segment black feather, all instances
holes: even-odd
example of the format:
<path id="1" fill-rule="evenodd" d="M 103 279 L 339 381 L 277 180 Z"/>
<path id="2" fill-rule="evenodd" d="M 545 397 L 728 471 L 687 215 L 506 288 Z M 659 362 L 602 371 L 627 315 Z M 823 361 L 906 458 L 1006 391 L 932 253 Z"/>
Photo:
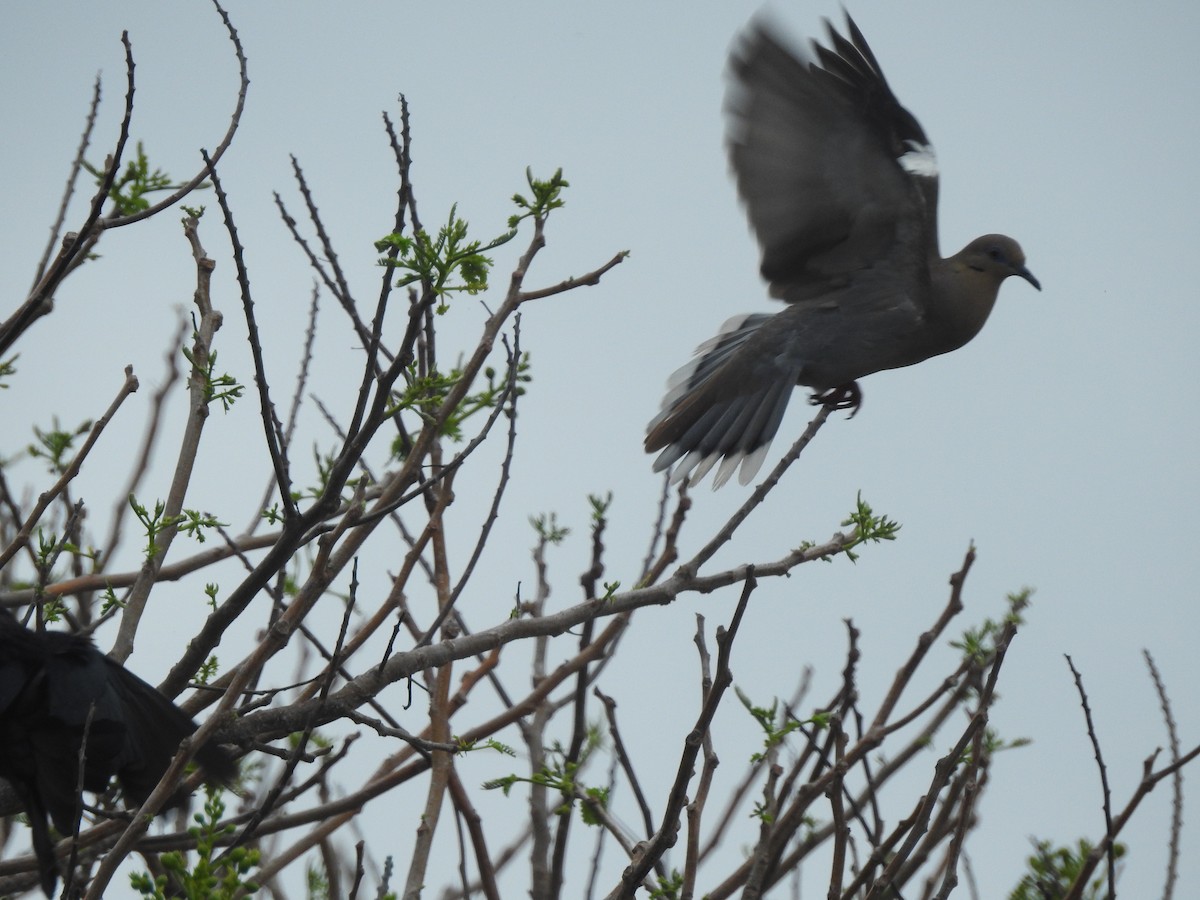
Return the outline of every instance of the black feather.
<path id="1" fill-rule="evenodd" d="M 59 632 L 35 632 L 24 627 L 6 610 L 0 609 L 0 776 L 11 782 L 29 817 L 42 888 L 51 897 L 59 874 L 46 818 L 63 835 L 73 834 L 80 818 L 79 765 L 82 747 L 84 761 L 83 788 L 101 793 L 116 776 L 128 802 L 139 805 L 147 799 L 167 769 L 181 742 L 196 730 L 196 723 L 153 687 L 105 656 L 87 638 Z M 227 784 L 237 776 L 236 760 L 224 749 L 210 742 L 199 749 L 194 757 L 210 781 Z M 177 790 L 166 806 L 185 803 L 186 793 Z"/>

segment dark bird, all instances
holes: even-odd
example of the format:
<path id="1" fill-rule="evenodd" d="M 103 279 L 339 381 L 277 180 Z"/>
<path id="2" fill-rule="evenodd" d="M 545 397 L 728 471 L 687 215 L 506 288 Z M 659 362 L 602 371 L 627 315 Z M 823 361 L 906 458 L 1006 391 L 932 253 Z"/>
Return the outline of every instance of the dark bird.
<path id="1" fill-rule="evenodd" d="M 0 776 L 10 782 L 27 813 L 45 895 L 52 896 L 59 873 L 46 816 L 63 837 L 75 833 L 81 811 L 79 766 L 84 735 L 82 787 L 91 792 L 103 792 L 114 775 L 118 779 L 127 802 L 139 805 L 146 800 L 164 774 L 183 739 L 196 731 L 196 723 L 154 688 L 100 652 L 89 639 L 68 633 L 28 630 L 6 610 L 0 609 Z M 230 783 L 238 773 L 235 759 L 216 744 L 201 746 L 194 757 L 211 781 Z M 166 805 L 181 805 L 187 797 L 181 790 Z"/>
<path id="2" fill-rule="evenodd" d="M 719 461 L 713 488 L 721 486 L 740 464 L 739 482 L 747 484 L 758 471 L 796 384 L 815 389 L 811 402 L 856 412 L 862 396 L 856 380 L 874 372 L 911 365 L 963 346 L 982 329 L 1005 278 L 1015 274 L 1041 290 L 1016 240 L 996 233 L 977 238 L 952 257 L 940 258 L 936 216 L 938 181 L 935 154 L 918 121 L 897 101 L 861 31 L 847 15 L 846 37 L 826 22 L 829 47 L 813 42 L 812 55 L 788 48 L 762 20 L 752 25 L 731 56 L 728 146 L 737 186 L 762 252 L 761 271 L 773 296 L 788 303 L 780 313 L 735 316 L 718 335 L 700 346 L 692 363 L 672 375 L 660 413 L 649 423 L 645 451 L 661 451 L 654 464 L 655 472 L 674 466 L 672 479 L 697 482 Z"/>

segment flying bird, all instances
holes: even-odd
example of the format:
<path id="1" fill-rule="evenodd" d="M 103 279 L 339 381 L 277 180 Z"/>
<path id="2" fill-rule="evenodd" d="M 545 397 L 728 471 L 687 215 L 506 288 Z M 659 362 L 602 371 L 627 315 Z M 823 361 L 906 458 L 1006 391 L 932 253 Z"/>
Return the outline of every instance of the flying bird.
<path id="1" fill-rule="evenodd" d="M 196 730 L 196 723 L 154 688 L 99 651 L 89 639 L 67 633 L 26 629 L 9 611 L 0 609 L 0 776 L 10 782 L 27 812 L 43 890 L 52 897 L 59 872 L 46 817 L 63 837 L 75 833 L 81 812 L 79 763 L 83 746 L 83 789 L 102 792 L 115 775 L 127 801 L 140 806 L 155 788 L 184 739 Z M 208 742 L 194 756 L 210 781 L 228 784 L 237 776 L 236 760 L 220 746 Z M 167 806 L 183 804 L 187 795 L 178 791 Z"/>
<path id="2" fill-rule="evenodd" d="M 653 467 L 695 484 L 720 462 L 712 485 L 719 488 L 740 465 L 739 482 L 748 484 L 760 467 L 796 385 L 813 388 L 812 402 L 856 412 L 862 396 L 856 379 L 878 371 L 911 365 L 963 346 L 983 328 L 1004 279 L 1014 274 L 1041 290 L 1016 240 L 996 233 L 977 238 L 952 257 L 940 257 L 937 234 L 938 172 L 933 148 L 915 117 L 897 101 L 861 31 L 847 14 L 845 36 L 827 22 L 828 47 L 813 42 L 811 54 L 789 48 L 761 18 L 750 26 L 730 58 L 728 150 L 737 186 L 762 253 L 760 270 L 772 296 L 787 303 L 780 313 L 736 316 L 697 350 L 694 360 L 671 377 L 660 413 L 648 424 L 645 450 L 659 453 Z"/>

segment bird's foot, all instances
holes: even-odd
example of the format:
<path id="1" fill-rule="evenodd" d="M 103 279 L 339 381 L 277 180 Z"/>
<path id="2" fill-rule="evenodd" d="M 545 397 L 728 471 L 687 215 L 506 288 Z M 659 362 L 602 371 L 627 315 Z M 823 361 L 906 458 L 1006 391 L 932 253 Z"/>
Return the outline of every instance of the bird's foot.
<path id="1" fill-rule="evenodd" d="M 818 393 L 812 394 L 809 399 L 811 404 L 824 406 L 832 410 L 850 410 L 848 418 L 853 418 L 861 406 L 862 400 L 862 392 L 856 382 L 853 381 Z"/>

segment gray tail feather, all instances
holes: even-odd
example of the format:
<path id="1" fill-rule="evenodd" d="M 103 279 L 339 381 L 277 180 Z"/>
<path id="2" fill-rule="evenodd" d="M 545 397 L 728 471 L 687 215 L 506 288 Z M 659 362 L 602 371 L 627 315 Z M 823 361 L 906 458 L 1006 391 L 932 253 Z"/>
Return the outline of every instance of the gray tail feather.
<path id="1" fill-rule="evenodd" d="M 730 385 L 719 373 L 736 351 L 770 315 L 757 314 L 736 317 L 726 322 L 719 334 L 697 348 L 695 359 L 671 376 L 661 412 L 648 424 L 646 451 L 662 450 L 652 466 L 659 472 L 673 466 L 672 481 L 677 482 L 687 477 L 694 486 L 720 461 L 712 486 L 719 489 L 740 465 L 739 482 L 747 485 L 755 476 L 779 427 L 796 380 L 776 378 L 762 384 Z"/>

